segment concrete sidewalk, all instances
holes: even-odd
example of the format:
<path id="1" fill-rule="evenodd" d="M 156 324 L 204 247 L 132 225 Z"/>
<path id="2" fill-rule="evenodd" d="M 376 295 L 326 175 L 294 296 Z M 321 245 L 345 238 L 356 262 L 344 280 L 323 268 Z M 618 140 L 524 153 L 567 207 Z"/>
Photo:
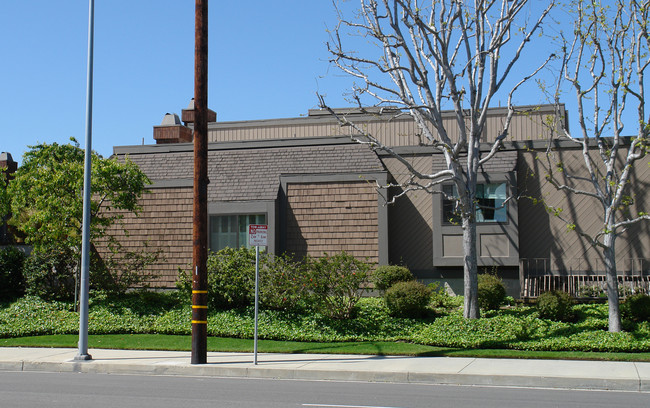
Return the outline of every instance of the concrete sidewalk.
<path id="1" fill-rule="evenodd" d="M 650 363 L 632 362 L 611 362 L 466 358 L 296 354 L 258 354 L 258 364 L 254 366 L 252 353 L 208 353 L 208 365 L 190 365 L 190 352 L 150 351 L 91 349 L 92 361 L 74 361 L 77 349 L 25 348 L 0 348 L 0 370 L 11 371 L 85 372 L 92 373 L 264 378 L 287 379 L 386 382 L 505 386 L 650 392 Z"/>

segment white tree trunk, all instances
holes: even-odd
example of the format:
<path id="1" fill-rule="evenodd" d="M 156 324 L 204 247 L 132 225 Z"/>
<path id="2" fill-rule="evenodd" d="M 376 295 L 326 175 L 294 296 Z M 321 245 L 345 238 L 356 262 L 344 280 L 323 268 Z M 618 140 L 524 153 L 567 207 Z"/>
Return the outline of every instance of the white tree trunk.
<path id="1" fill-rule="evenodd" d="M 463 229 L 464 270 L 464 318 L 475 319 L 480 317 L 478 301 L 477 257 L 476 248 L 476 223 L 471 221 L 469 217 L 463 217 L 462 223 Z"/>
<path id="2" fill-rule="evenodd" d="M 615 244 L 616 234 L 609 232 L 611 233 L 606 234 L 603 242 L 605 246 L 603 250 L 605 265 L 607 289 L 608 307 L 608 326 L 609 332 L 621 332 L 621 323 L 619 303 L 618 284 L 616 264 L 615 253 Z"/>

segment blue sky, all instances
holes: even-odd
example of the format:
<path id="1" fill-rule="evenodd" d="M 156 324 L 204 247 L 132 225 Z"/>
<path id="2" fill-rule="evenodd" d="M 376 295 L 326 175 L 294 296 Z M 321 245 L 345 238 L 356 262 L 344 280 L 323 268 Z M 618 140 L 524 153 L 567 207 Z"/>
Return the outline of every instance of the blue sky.
<path id="1" fill-rule="evenodd" d="M 297 117 L 318 106 L 317 92 L 326 96 L 328 104 L 335 107 L 349 106 L 344 97 L 353 81 L 328 63 L 329 56 L 325 43 L 330 39 L 326 30 L 336 25 L 337 17 L 331 0 L 286 0 L 275 2 L 251 0 L 245 3 L 217 1 L 209 3 L 209 107 L 217 112 L 217 121 Z M 152 127 L 159 124 L 166 112 L 180 113 L 193 96 L 194 38 L 194 2 L 175 0 L 95 0 L 95 29 L 93 149 L 108 157 L 116 145 L 153 144 Z M 46 1 L 42 0 L 5 1 L 0 14 L 0 110 L 3 119 L 0 127 L 0 151 L 9 151 L 19 163 L 28 146 L 43 142 L 67 143 L 72 136 L 84 145 L 85 129 L 88 0 Z M 548 46 L 537 41 L 516 66 L 515 72 L 528 73 L 548 55 Z M 544 101 L 536 84 L 532 84 L 515 99 L 516 104 L 536 104 Z M 343 0 L 346 5 L 357 7 L 358 1 Z M 575 120 L 575 109 L 569 104 L 570 113 Z M 551 34 L 562 25 L 547 28 Z M 543 3 L 532 2 L 534 8 L 540 8 Z"/>
<path id="2" fill-rule="evenodd" d="M 330 103 L 336 106 L 346 105 L 341 96 L 350 83 L 329 66 L 325 43 L 328 38 L 326 27 L 335 25 L 336 16 L 330 1 L 285 0 L 278 2 L 252 0 L 248 2 L 210 2 L 209 11 L 209 107 L 217 112 L 219 121 L 291 117 L 298 117 L 317 105 L 316 91 L 326 94 Z M 194 2 L 174 0 L 95 0 L 93 148 L 105 156 L 111 155 L 113 145 L 152 143 L 152 127 L 159 124 L 166 112 L 180 113 L 193 96 Z M 41 0 L 4 2 L 0 16 L 0 111 L 4 119 L 0 131 L 0 151 L 9 151 L 18 162 L 29 145 L 44 142 L 66 143 L 72 136 L 84 145 L 85 125 L 88 0 L 47 1 Z"/>

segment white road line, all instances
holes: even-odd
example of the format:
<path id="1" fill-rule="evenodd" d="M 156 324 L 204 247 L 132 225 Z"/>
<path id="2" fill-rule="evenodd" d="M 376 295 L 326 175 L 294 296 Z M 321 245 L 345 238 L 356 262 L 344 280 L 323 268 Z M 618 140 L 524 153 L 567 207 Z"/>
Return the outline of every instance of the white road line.
<path id="1" fill-rule="evenodd" d="M 349 405 L 339 405 L 321 404 L 317 404 L 303 403 L 302 406 L 315 407 L 337 408 L 399 408 L 397 407 L 391 407 L 375 406 L 371 406 Z"/>

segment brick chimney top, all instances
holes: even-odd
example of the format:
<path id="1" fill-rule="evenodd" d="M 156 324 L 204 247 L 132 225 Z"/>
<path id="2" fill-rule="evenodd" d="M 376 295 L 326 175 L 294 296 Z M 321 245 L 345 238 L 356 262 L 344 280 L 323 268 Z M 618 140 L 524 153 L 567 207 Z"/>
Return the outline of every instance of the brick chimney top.
<path id="1" fill-rule="evenodd" d="M 180 143 L 185 143 L 192 142 L 193 139 L 192 130 L 187 127 L 182 125 L 179 116 L 174 113 L 166 113 L 160 125 L 153 127 L 153 137 L 157 144 Z"/>
<path id="2" fill-rule="evenodd" d="M 189 104 L 187 109 L 182 109 L 182 120 L 186 125 L 193 124 L 195 120 L 194 105 L 194 98 L 192 98 Z M 208 122 L 217 122 L 217 116 L 215 111 L 208 109 Z"/>
<path id="3" fill-rule="evenodd" d="M 17 169 L 17 162 L 14 161 L 11 154 L 7 152 L 1 152 L 0 155 L 0 168 L 2 168 L 5 173 L 4 169 L 6 168 L 6 174 L 10 174 L 14 173 Z"/>

